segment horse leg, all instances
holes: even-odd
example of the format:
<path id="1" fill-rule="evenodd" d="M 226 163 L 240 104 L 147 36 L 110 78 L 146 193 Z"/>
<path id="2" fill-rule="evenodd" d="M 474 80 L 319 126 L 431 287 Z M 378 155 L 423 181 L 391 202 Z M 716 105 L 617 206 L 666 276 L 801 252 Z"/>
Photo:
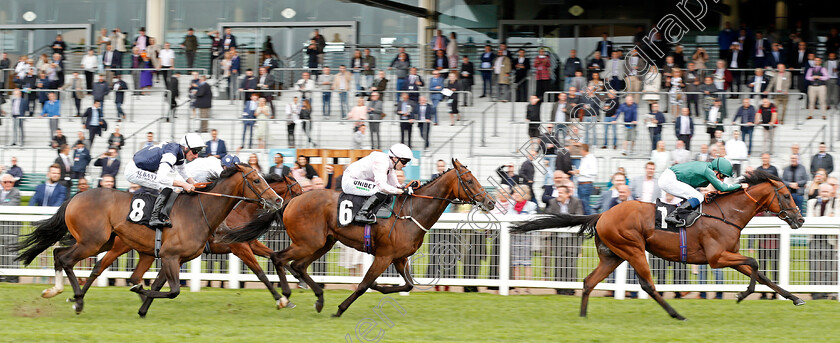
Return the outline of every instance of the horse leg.
<path id="1" fill-rule="evenodd" d="M 278 252 L 273 252 L 270 256 L 270 258 L 275 267 L 276 272 L 278 276 L 282 292 L 282 299 L 286 299 L 290 303 L 288 299 L 291 295 L 291 291 L 288 282 L 286 278 L 286 273 L 284 268 L 285 264 L 284 257 L 285 259 L 285 253 L 291 248 L 287 248 L 283 250 Z"/>
<path id="2" fill-rule="evenodd" d="M 306 270 L 310 264 L 328 252 L 334 244 L 335 240 L 328 240 L 326 245 L 325 245 L 313 253 L 296 260 L 290 264 L 291 269 L 298 273 L 302 279 L 313 291 L 317 298 L 315 305 L 316 311 L 320 313 L 324 305 L 323 290 L 309 275 Z"/>
<path id="3" fill-rule="evenodd" d="M 580 313 L 580 317 L 587 317 L 588 302 L 590 294 L 594 289 L 596 285 L 605 279 L 623 260 L 605 248 L 596 236 L 596 246 L 601 246 L 597 249 L 599 256 L 599 264 L 583 281 L 584 288 L 582 293 Z"/>
<path id="4" fill-rule="evenodd" d="M 129 289 L 138 293 L 139 298 L 140 296 L 141 301 L 145 301 L 146 297 L 142 294 L 143 286 L 143 275 L 148 271 L 156 259 L 151 255 L 139 254 L 137 264 L 134 271 L 130 277 L 129 282 L 133 286 Z"/>
<path id="5" fill-rule="evenodd" d="M 289 303 L 287 299 L 285 304 L 281 304 L 281 297 L 266 276 L 255 257 L 255 256 L 248 242 L 243 242 L 241 243 L 233 243 L 228 245 L 232 253 L 238 257 L 248 266 L 251 271 L 255 273 L 259 280 L 265 284 L 276 302 L 278 310 L 284 307 Z"/>
<path id="6" fill-rule="evenodd" d="M 750 277 L 750 281 L 746 291 L 739 293 L 736 301 L 739 303 L 754 292 L 759 266 L 757 261 L 753 258 L 741 255 L 742 254 L 727 251 L 723 251 L 709 259 L 708 260 L 710 267 L 715 268 L 719 268 L 730 267 L 734 268 L 738 266 L 745 266 L 752 269 L 749 273 L 744 273 Z"/>
<path id="7" fill-rule="evenodd" d="M 72 267 L 81 260 L 94 255 L 99 251 L 97 248 L 103 246 L 89 243 L 82 243 L 78 242 L 67 249 L 63 249 L 54 254 L 55 263 L 63 269 L 74 291 L 74 296 L 67 301 L 76 301 L 72 306 L 77 314 L 81 313 L 84 305 L 82 291 Z"/>
<path id="8" fill-rule="evenodd" d="M 180 282 L 179 278 L 180 264 L 180 258 L 176 256 L 161 257 L 162 265 L 161 272 L 162 272 L 169 284 L 170 290 L 169 292 L 162 292 L 158 290 L 146 291 L 141 292 L 147 297 L 138 313 L 141 317 L 145 317 L 152 299 L 159 298 L 165 298 L 174 299 L 180 294 Z M 156 280 L 156 285 L 160 280 Z"/>
<path id="9" fill-rule="evenodd" d="M 81 298 L 83 298 L 96 279 L 100 276 L 103 271 L 112 265 L 117 258 L 131 250 L 131 248 L 124 244 L 116 240 L 112 247 L 103 257 L 103 258 L 97 261 L 81 293 Z M 79 299 L 69 299 L 76 302 Z"/>
<path id="10" fill-rule="evenodd" d="M 353 302 L 360 296 L 365 293 L 369 287 L 387 268 L 391 264 L 391 260 L 386 258 L 377 256 L 368 270 L 363 279 L 359 284 L 356 290 L 343 302 L 339 305 L 337 313 L 332 316 L 334 317 L 340 317 Z"/>
<path id="11" fill-rule="evenodd" d="M 139 294 L 143 300 L 141 307 L 138 312 L 141 318 L 145 318 L 145 316 L 153 300 L 153 299 L 146 296 L 142 294 L 147 291 L 140 289 L 133 287 L 129 290 Z M 155 291 L 159 291 L 163 286 L 166 280 L 165 274 L 161 271 L 159 271 L 158 275 L 151 285 L 151 290 Z"/>
<path id="12" fill-rule="evenodd" d="M 406 292 L 410 291 L 414 287 L 407 270 L 405 270 L 407 263 L 407 258 L 401 258 L 393 261 L 393 263 L 398 272 L 405 280 L 406 284 L 397 286 L 382 286 L 378 285 L 375 281 L 370 285 L 370 288 L 380 292 L 386 294 L 397 292 Z"/>
<path id="13" fill-rule="evenodd" d="M 656 300 L 671 317 L 680 320 L 686 320 L 686 318 L 677 313 L 664 299 L 655 289 L 655 288 L 644 250 L 639 250 L 637 251 L 627 259 L 628 263 L 635 269 L 637 275 L 639 276 L 640 284 L 643 290 Z"/>
<path id="14" fill-rule="evenodd" d="M 54 282 L 54 286 L 43 290 L 41 296 L 44 298 L 51 298 L 63 292 L 64 288 L 63 271 L 63 267 L 60 262 L 60 260 L 56 257 L 64 252 L 70 248 L 68 247 L 58 247 L 53 250 L 54 260 L 54 267 L 56 275 Z"/>
<path id="15" fill-rule="evenodd" d="M 785 298 L 793 301 L 794 305 L 798 306 L 806 304 L 805 302 L 799 298 L 782 288 L 768 278 L 765 274 L 760 271 L 756 270 L 757 277 L 759 282 L 766 285 Z M 736 270 L 748 276 L 752 276 L 752 270 L 750 266 L 744 265 L 732 267 Z"/>

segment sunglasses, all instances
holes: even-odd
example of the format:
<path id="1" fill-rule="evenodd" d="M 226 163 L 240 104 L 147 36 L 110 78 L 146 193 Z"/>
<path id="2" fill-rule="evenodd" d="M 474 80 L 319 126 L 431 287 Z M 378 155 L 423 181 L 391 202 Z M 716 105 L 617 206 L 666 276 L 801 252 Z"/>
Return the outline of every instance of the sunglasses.
<path id="1" fill-rule="evenodd" d="M 190 149 L 190 150 L 193 154 L 197 155 L 204 149 L 202 148 L 192 148 L 194 149 Z"/>
<path id="2" fill-rule="evenodd" d="M 404 166 L 408 164 L 409 162 L 410 164 L 411 159 L 405 158 L 399 158 L 398 161 L 404 165 Z"/>

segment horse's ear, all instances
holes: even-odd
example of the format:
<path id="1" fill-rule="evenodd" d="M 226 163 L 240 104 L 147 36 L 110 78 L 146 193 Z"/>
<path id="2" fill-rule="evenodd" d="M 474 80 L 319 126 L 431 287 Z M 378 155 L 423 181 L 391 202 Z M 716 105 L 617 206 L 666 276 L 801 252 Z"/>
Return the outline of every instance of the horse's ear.
<path id="1" fill-rule="evenodd" d="M 460 163 L 456 160 L 458 159 L 452 158 L 452 166 L 454 167 L 458 167 L 456 166 Z"/>

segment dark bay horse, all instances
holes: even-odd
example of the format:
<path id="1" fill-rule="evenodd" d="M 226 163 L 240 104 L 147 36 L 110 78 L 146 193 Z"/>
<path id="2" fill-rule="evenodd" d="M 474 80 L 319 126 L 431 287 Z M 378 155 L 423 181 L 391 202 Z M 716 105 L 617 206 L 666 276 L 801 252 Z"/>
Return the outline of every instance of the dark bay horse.
<path id="1" fill-rule="evenodd" d="M 65 272 L 74 291 L 73 306 L 77 314 L 83 310 L 83 295 L 72 267 L 80 260 L 111 249 L 116 235 L 123 243 L 142 254 L 154 255 L 155 231 L 125 220 L 133 194 L 112 189 L 98 188 L 80 194 L 63 204 L 55 215 L 48 219 L 34 223 L 36 229 L 21 242 L 18 259 L 27 265 L 42 252 L 57 242 L 69 231 L 76 241 L 73 246 L 57 248 L 53 250 L 56 272 L 56 288 L 63 288 L 62 270 Z M 234 167 L 226 168 L 219 177 L 203 190 L 215 192 L 215 196 L 205 194 L 183 195 L 177 198 L 170 214 L 173 227 L 163 229 L 161 249 L 159 253 L 162 263 L 161 271 L 152 286 L 152 290 L 139 290 L 146 298 L 137 314 L 144 318 L 153 298 L 176 298 L 180 291 L 179 269 L 181 264 L 200 255 L 208 238 L 240 200 L 256 201 L 270 209 L 248 224 L 267 230 L 276 214 L 282 200 L 268 185 L 258 172 L 246 164 L 238 164 Z M 165 280 L 169 282 L 170 292 L 160 292 Z"/>
<path id="2" fill-rule="evenodd" d="M 468 202 L 486 210 L 493 209 L 494 202 L 470 171 L 454 158 L 453 167 L 436 178 L 416 188 L 413 195 L 403 194 L 395 199 L 394 215 L 387 219 L 380 219 L 371 229 L 374 252 L 374 261 L 355 291 L 340 305 L 335 316 L 339 316 L 361 295 L 369 288 L 385 293 L 408 291 L 414 288 L 406 267 L 408 257 L 415 253 L 422 244 L 425 234 L 440 217 L 448 204 L 455 202 Z M 283 295 L 289 297 L 291 293 L 282 268 L 290 261 L 292 271 L 298 273 L 317 296 L 316 309 L 320 313 L 324 303 L 322 290 L 305 271 L 310 263 L 324 255 L 337 241 L 360 251 L 364 251 L 364 226 L 352 224 L 345 227 L 337 227 L 337 201 L 340 193 L 329 190 L 314 190 L 306 193 L 292 200 L 285 206 L 280 215 L 292 243 L 289 247 L 272 255 L 281 283 Z M 375 281 L 392 262 L 407 284 L 399 286 L 378 286 Z M 248 241 L 263 234 L 257 230 L 244 229 L 232 232 L 218 239 L 224 241 Z"/>
<path id="3" fill-rule="evenodd" d="M 741 229 L 757 214 L 766 211 L 773 212 L 793 229 L 797 229 L 803 225 L 804 221 L 783 181 L 773 175 L 757 170 L 746 174 L 743 181 L 751 186 L 746 189 L 712 197 L 703 204 L 703 214 L 694 225 L 686 229 L 687 247 L 686 263 L 697 264 L 708 264 L 713 268 L 730 267 L 750 277 L 748 289 L 738 295 L 738 303 L 753 292 L 757 280 L 771 288 L 798 306 L 805 302 L 778 286 L 758 270 L 756 259 L 738 254 Z M 681 258 L 679 234 L 654 229 L 655 208 L 653 204 L 636 201 L 626 201 L 601 214 L 585 216 L 567 215 L 551 215 L 520 223 L 512 227 L 512 232 L 524 232 L 549 228 L 581 226 L 579 234 L 594 238 L 600 261 L 599 265 L 585 278 L 580 313 L 582 317 L 586 316 L 589 295 L 596 285 L 606 277 L 625 259 L 635 270 L 638 275 L 642 289 L 657 301 L 673 318 L 684 320 L 662 297 L 655 289 L 644 250 L 667 260 L 680 262 Z"/>
<path id="4" fill-rule="evenodd" d="M 257 240 L 245 242 L 226 244 L 215 243 L 212 234 L 208 239 L 211 253 L 218 254 L 232 253 L 241 259 L 267 287 L 272 294 L 279 308 L 285 307 L 289 301 L 282 297 L 268 279 L 256 259 L 255 254 L 264 257 L 269 258 L 275 252 Z M 261 208 L 259 204 L 251 202 L 242 202 L 234 208 L 217 230 L 227 230 L 240 228 L 246 226 L 258 213 Z M 96 278 L 120 256 L 132 250 L 132 248 L 123 242 L 118 235 L 114 239 L 112 247 L 95 266 L 91 273 L 89 280 L 82 289 L 82 297 L 84 297 Z M 264 178 L 274 192 L 283 198 L 284 203 L 296 196 L 302 194 L 302 189 L 297 181 L 290 177 L 272 174 Z M 129 280 L 131 284 L 136 285 L 131 289 L 136 292 L 142 290 L 142 278 L 156 259 L 151 255 L 139 254 L 137 265 Z M 50 298 L 61 293 L 61 289 L 53 287 L 42 292 L 43 297 Z"/>

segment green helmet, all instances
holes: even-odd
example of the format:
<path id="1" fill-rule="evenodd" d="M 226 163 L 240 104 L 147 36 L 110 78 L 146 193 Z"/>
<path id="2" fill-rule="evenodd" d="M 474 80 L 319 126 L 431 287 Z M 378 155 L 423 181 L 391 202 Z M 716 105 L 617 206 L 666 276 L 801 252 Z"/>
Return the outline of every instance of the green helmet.
<path id="1" fill-rule="evenodd" d="M 711 163 L 711 168 L 715 171 L 719 172 L 727 177 L 731 177 L 733 174 L 733 168 L 731 162 L 724 158 L 715 158 Z"/>

